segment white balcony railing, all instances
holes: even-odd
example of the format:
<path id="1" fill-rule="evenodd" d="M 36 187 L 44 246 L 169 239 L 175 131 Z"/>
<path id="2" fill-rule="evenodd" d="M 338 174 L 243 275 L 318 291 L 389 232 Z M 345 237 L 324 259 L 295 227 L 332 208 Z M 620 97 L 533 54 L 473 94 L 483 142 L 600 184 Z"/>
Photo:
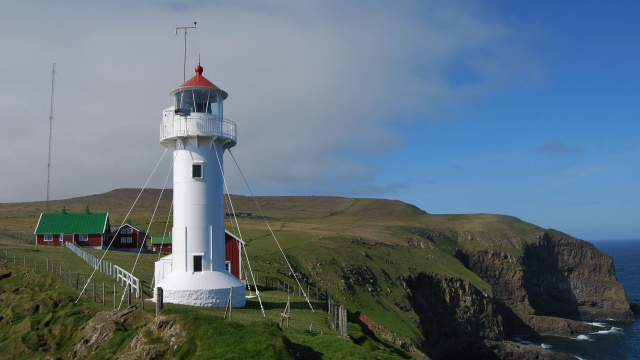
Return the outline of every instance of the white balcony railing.
<path id="1" fill-rule="evenodd" d="M 237 143 L 237 131 L 235 122 L 228 119 L 224 119 L 216 115 L 200 113 L 195 113 L 186 116 L 174 115 L 173 110 L 166 110 L 163 115 L 163 119 L 160 125 L 160 140 L 161 144 L 165 140 L 194 136 L 206 136 L 226 139 Z"/>

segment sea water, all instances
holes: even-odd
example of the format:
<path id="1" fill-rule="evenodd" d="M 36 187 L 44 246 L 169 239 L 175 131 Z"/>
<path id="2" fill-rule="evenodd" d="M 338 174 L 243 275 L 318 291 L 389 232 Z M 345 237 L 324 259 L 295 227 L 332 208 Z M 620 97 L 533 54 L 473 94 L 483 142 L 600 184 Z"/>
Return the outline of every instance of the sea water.
<path id="1" fill-rule="evenodd" d="M 607 327 L 612 326 L 610 330 L 603 330 L 591 334 L 581 335 L 573 339 L 546 337 L 541 340 L 540 346 L 556 351 L 565 352 L 584 360 L 604 359 L 629 360 L 640 359 L 640 319 L 631 323 L 608 321 L 593 324 Z M 640 239 L 638 240 L 609 240 L 591 241 L 599 250 L 613 257 L 617 279 L 624 287 L 629 301 L 633 303 L 640 303 Z"/>

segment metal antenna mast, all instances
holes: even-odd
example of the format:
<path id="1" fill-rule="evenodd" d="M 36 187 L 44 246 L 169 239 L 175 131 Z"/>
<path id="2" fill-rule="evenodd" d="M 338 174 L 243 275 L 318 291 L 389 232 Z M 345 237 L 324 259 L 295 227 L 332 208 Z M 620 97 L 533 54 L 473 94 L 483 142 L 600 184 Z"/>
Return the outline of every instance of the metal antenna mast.
<path id="1" fill-rule="evenodd" d="M 196 29 L 196 26 L 197 22 L 194 22 L 194 26 L 192 27 L 188 26 L 184 27 L 177 27 L 175 31 L 176 36 L 177 34 L 179 29 L 183 29 L 184 31 L 184 51 L 183 70 L 183 82 L 186 81 L 186 43 L 187 29 L 192 28 Z"/>
<path id="2" fill-rule="evenodd" d="M 54 94 L 55 72 L 56 74 L 55 67 L 55 63 L 53 63 L 52 76 L 51 98 L 50 107 L 49 126 L 50 124 L 49 138 L 48 161 L 48 166 L 47 189 L 47 196 L 46 211 L 49 212 L 50 185 L 51 156 L 52 136 L 53 109 Z"/>

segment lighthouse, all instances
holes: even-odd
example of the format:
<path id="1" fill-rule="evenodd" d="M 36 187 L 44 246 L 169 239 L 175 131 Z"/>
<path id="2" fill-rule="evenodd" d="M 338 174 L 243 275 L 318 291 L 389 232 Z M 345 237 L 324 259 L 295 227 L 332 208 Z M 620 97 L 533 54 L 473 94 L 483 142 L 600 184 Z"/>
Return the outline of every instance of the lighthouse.
<path id="1" fill-rule="evenodd" d="M 164 111 L 160 129 L 160 144 L 173 151 L 173 209 L 172 254 L 161 259 L 155 263 L 155 285 L 163 289 L 163 302 L 197 306 L 224 307 L 230 298 L 233 307 L 245 306 L 244 284 L 226 269 L 225 252 L 223 165 L 223 152 L 236 145 L 237 136 L 236 123 L 223 117 L 223 103 L 228 94 L 203 76 L 203 68 L 198 64 L 195 69 L 196 75 L 169 93 L 175 103 Z"/>

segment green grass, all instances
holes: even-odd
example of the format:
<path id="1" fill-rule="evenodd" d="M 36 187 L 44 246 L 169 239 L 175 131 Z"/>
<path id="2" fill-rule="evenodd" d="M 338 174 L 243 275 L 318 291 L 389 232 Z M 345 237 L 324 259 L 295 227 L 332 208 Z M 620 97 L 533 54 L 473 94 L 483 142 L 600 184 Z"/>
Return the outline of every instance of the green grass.
<path id="1" fill-rule="evenodd" d="M 399 338 L 414 344 L 423 341 L 416 314 L 411 311 L 403 285 L 403 280 L 420 272 L 440 277 L 461 278 L 487 294 L 492 295 L 491 286 L 463 266 L 454 256 L 457 250 L 472 251 L 496 251 L 518 256 L 526 244 L 537 241 L 540 232 L 556 233 L 509 216 L 486 214 L 451 215 L 432 215 L 403 202 L 378 199 L 357 199 L 311 196 L 307 197 L 256 197 L 281 247 L 299 278 L 327 293 L 352 313 L 361 312 Z M 33 243 L 33 233 L 39 213 L 44 211 L 44 202 L 0 204 L 0 259 L 8 243 L 18 257 L 36 257 L 44 266 L 47 256 L 57 266 L 70 269 L 82 276 L 90 276 L 91 268 L 66 249 L 38 247 L 15 241 L 21 237 Z M 260 278 L 295 283 L 287 265 L 253 199 L 241 196 L 232 196 L 235 212 L 252 212 L 252 218 L 238 218 L 240 229 L 253 270 Z M 102 194 L 50 202 L 51 211 L 57 211 L 65 206 L 68 211 L 83 211 L 87 205 L 94 212 L 109 212 L 113 229 L 122 222 L 139 190 L 121 189 Z M 333 343 L 337 346 L 352 346 L 329 340 L 324 336 L 335 336 L 325 320 L 311 312 L 301 310 L 284 333 L 290 340 L 313 355 L 313 351 L 323 354 L 324 358 L 330 358 L 331 348 L 324 348 L 322 343 Z M 151 189 L 145 191 L 129 216 L 134 226 L 146 231 L 160 191 Z M 149 286 L 158 254 L 140 254 L 133 274 Z M 170 190 L 165 193 L 150 229 L 150 235 L 163 235 L 172 194 Z M 378 357 L 387 352 L 394 357 L 395 351 L 365 336 L 351 351 L 356 359 L 364 349 L 375 348 Z M 111 251 L 104 258 L 130 272 L 138 254 Z M 247 325 L 257 320 L 255 309 L 234 310 L 234 321 Z M 265 301 L 282 304 L 286 302 L 281 293 L 264 291 Z M 267 309 L 267 320 L 278 323 L 281 309 Z M 97 284 L 105 283 L 112 288 L 114 280 L 103 274 L 93 276 Z M 221 318 L 220 310 L 209 309 L 205 311 Z M 225 227 L 235 233 L 230 220 L 226 218 Z M 104 255 L 102 250 L 88 250 L 97 257 Z M 146 288 L 145 297 L 152 294 Z M 312 323 L 314 332 L 307 330 Z"/>
<path id="2" fill-rule="evenodd" d="M 290 349 L 310 359 L 332 359 L 348 354 L 354 358 L 371 358 L 386 359 L 411 358 L 408 354 L 386 341 L 365 335 L 359 325 L 351 323 L 349 327 L 353 340 L 339 338 L 337 332 L 330 326 L 327 314 L 323 310 L 323 301 L 310 301 L 316 310 L 312 312 L 304 299 L 278 291 L 261 289 L 261 297 L 266 309 L 263 317 L 255 298 L 249 301 L 246 309 L 232 309 L 232 321 L 223 320 L 224 308 L 196 308 L 166 303 L 162 315 L 174 318 L 188 335 L 181 345 L 167 354 L 169 358 L 287 359 Z M 113 309 L 110 299 L 104 308 L 99 300 L 95 304 L 88 291 L 76 305 L 78 291 L 61 282 L 58 276 L 44 269 L 25 267 L 18 259 L 26 255 L 28 265 L 35 256 L 68 266 L 74 272 L 88 273 L 91 268 L 68 249 L 15 243 L 0 240 L 0 254 L 9 253 L 9 269 L 14 275 L 7 279 L 0 280 L 0 291 L 3 301 L 0 307 L 0 346 L 7 349 L 8 358 L 35 358 L 49 356 L 66 358 L 81 338 L 78 330 L 98 312 Z M 117 325 L 111 336 L 91 356 L 97 359 L 107 359 L 132 351 L 128 345 L 138 332 L 142 332 L 146 344 L 166 346 L 166 342 L 144 327 L 153 317 L 154 303 L 148 303 L 145 310 L 138 309 L 127 323 Z M 290 327 L 279 328 L 280 316 L 289 297 L 292 303 Z M 128 263 L 134 254 L 127 254 L 121 260 Z M 151 259 L 156 254 L 140 254 Z M 14 274 L 26 273 L 25 279 Z M 11 263 L 16 253 L 16 265 Z M 7 293 L 12 293 L 8 301 Z"/>

